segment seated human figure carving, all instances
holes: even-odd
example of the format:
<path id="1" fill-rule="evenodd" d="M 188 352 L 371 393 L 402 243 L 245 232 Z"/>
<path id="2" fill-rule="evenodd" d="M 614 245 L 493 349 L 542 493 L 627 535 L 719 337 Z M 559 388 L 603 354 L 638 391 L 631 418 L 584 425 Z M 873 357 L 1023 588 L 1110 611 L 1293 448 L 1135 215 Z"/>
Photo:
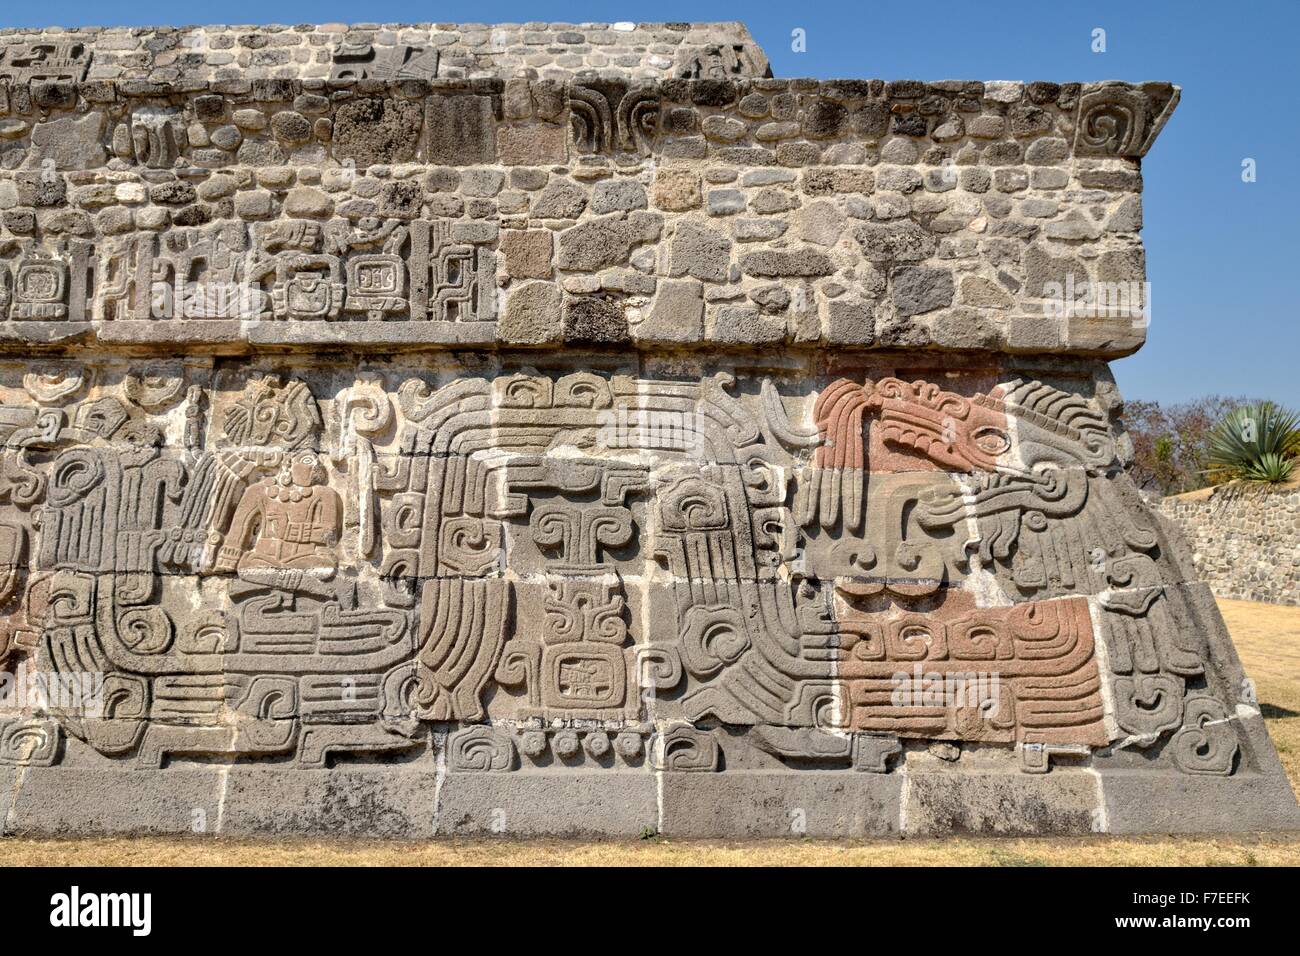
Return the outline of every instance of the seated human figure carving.
<path id="1" fill-rule="evenodd" d="M 326 485 L 324 469 L 316 452 L 303 450 L 287 453 L 279 474 L 250 485 L 243 493 L 218 556 L 215 569 L 220 572 L 233 571 L 250 584 L 332 598 L 335 590 L 329 583 L 337 571 L 336 548 L 340 533 L 342 506 L 340 496 Z"/>

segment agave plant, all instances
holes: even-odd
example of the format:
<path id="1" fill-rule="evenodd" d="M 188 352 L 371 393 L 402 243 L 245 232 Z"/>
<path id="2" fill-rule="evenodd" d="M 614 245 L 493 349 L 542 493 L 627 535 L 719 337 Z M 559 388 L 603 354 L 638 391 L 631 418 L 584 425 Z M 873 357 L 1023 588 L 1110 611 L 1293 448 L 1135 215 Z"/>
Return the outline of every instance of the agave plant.
<path id="1" fill-rule="evenodd" d="M 1265 400 L 1245 406 L 1228 414 L 1206 437 L 1206 455 L 1207 473 L 1213 482 L 1233 480 L 1263 483 L 1279 483 L 1289 479 L 1300 455 L 1300 415 Z"/>

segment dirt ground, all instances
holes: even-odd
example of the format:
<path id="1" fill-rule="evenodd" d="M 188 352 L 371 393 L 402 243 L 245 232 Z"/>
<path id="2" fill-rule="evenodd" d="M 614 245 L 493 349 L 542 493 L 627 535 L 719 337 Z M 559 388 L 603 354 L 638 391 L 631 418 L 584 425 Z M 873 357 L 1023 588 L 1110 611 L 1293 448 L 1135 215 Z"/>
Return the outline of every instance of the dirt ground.
<path id="1" fill-rule="evenodd" d="M 0 866 L 61 865 L 514 865 L 720 865 L 885 865 L 908 866 L 963 865 L 1174 865 L 1300 865 L 1300 834 L 1272 835 L 1247 834 L 1228 837 L 1071 838 L 903 840 L 715 842 L 660 839 L 595 842 L 551 841 L 455 840 L 402 843 L 297 840 L 268 842 L 167 838 L 50 840 L 0 839 Z M 1293 788 L 1300 791 L 1300 608 L 1225 600 L 1219 602 L 1247 671 L 1255 681 L 1263 712 Z"/>

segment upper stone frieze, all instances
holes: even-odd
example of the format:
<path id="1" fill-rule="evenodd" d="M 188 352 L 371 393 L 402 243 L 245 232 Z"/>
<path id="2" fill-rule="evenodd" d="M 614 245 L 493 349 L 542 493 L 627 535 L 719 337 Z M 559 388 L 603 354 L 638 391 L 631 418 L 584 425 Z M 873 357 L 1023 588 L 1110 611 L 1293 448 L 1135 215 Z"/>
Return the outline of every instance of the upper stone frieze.
<path id="1" fill-rule="evenodd" d="M 609 75 L 637 79 L 660 78 L 716 79 L 770 76 L 769 61 L 741 23 L 527 23 L 519 24 L 384 24 L 222 25 L 171 27 L 0 29 L 0 78 L 16 82 L 40 81 L 137 80 L 179 85 L 239 78 L 315 79 L 415 79 L 505 77 L 556 78 Z"/>

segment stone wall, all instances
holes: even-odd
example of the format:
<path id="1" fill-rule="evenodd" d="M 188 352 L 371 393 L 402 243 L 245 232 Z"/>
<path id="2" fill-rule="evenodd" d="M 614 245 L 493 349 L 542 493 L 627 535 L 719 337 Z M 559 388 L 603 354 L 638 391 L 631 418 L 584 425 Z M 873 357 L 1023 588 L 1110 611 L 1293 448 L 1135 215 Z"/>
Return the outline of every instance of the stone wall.
<path id="1" fill-rule="evenodd" d="M 1221 597 L 1300 606 L 1300 488 L 1278 491 L 1251 491 L 1221 485 L 1210 494 L 1196 493 L 1165 498 L 1160 505 L 1162 514 L 1176 523 L 1190 543 L 1195 571 Z"/>
<path id="2" fill-rule="evenodd" d="M 16 265 L 60 248 L 59 303 L 25 303 L 21 286 L 4 279 L 10 322 L 0 336 L 27 341 L 219 344 L 339 343 L 344 320 L 348 345 L 630 343 L 648 347 L 750 345 L 926 347 L 968 351 L 1124 355 L 1141 345 L 1145 332 L 1140 294 L 1116 314 L 1098 317 L 1049 309 L 1053 291 L 1143 280 L 1139 157 L 1173 105 L 1169 86 L 786 81 L 668 81 L 652 84 L 484 79 L 476 81 L 229 80 L 183 93 L 141 92 L 127 82 L 46 83 L 0 90 L 0 200 L 4 243 Z M 408 304 L 403 292 L 372 308 L 347 291 L 358 261 L 386 254 L 414 276 L 463 244 L 474 247 L 474 263 L 459 279 L 474 289 L 460 322 Z M 340 296 L 305 312 L 273 294 L 285 281 L 276 257 L 311 254 Z M 219 307 L 153 295 L 170 281 L 180 292 L 198 280 L 218 288 L 242 286 L 267 294 L 241 322 L 226 321 Z M 1142 127 L 1112 142 L 1089 130 L 1122 105 Z"/>
<path id="3" fill-rule="evenodd" d="M 637 79 L 684 78 L 707 79 L 769 75 L 768 60 L 741 23 L 618 23 L 436 24 L 215 25 L 173 28 L 83 28 L 36 31 L 0 29 L 0 78 L 25 82 L 34 79 L 121 81 L 170 90 L 195 83 L 258 78 L 307 79 L 415 79 L 520 76 L 561 79 L 579 73 Z"/>
<path id="4" fill-rule="evenodd" d="M 5 44 L 0 113 L 0 659 L 14 680 L 92 681 L 92 707 L 40 699 L 0 716 L 0 805 L 8 832 L 271 832 L 758 835 L 974 832 L 1121 832 L 1295 825 L 1297 809 L 1210 594 L 1122 471 L 1127 447 L 1106 359 L 1132 352 L 1146 334 L 1140 293 L 1096 315 L 1076 290 L 1142 287 L 1140 161 L 1179 99 L 1171 84 L 772 80 L 740 27 L 273 30 L 209 29 L 204 47 L 175 47 L 194 31 L 104 31 L 76 49 L 62 32 Z M 657 63 L 674 36 L 689 55 Z M 437 37 L 445 58 L 410 50 Z"/>

